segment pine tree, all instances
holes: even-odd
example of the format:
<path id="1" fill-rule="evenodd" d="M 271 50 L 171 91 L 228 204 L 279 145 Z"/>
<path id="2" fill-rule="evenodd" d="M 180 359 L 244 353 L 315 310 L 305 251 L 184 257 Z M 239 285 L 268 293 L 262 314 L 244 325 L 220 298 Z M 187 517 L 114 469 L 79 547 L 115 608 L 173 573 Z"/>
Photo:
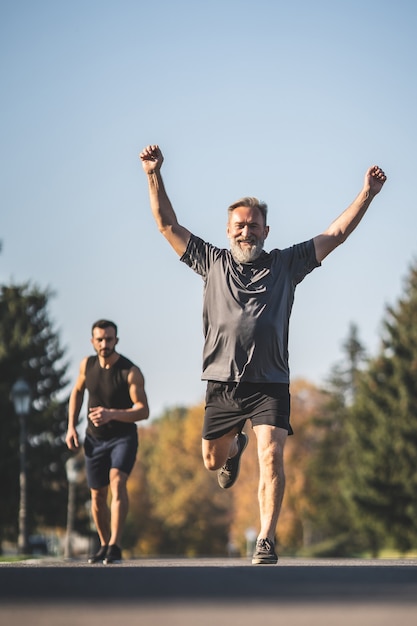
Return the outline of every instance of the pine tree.
<path id="1" fill-rule="evenodd" d="M 383 335 L 380 353 L 371 363 L 359 386 L 352 427 L 352 464 L 355 469 L 351 479 L 351 490 L 356 506 L 356 511 L 363 533 L 367 535 L 371 548 L 376 554 L 384 544 L 405 551 L 417 545 L 417 475 L 415 470 L 417 463 L 417 265 L 410 270 L 403 298 L 399 300 L 396 307 L 388 307 L 383 325 Z"/>
<path id="2" fill-rule="evenodd" d="M 51 293 L 28 284 L 18 285 L 1 285 L 0 290 L 0 471 L 2 478 L 0 517 L 0 537 L 16 540 L 19 499 L 19 425 L 10 396 L 12 387 L 18 378 L 24 378 L 31 388 L 33 403 L 27 422 L 28 525 L 31 531 L 41 524 L 65 525 L 67 487 L 63 457 L 65 446 L 63 438 L 66 419 L 66 404 L 57 400 L 57 395 L 65 386 L 66 364 L 62 362 L 64 351 L 60 348 L 58 336 L 49 320 L 47 307 Z"/>
<path id="3" fill-rule="evenodd" d="M 365 357 L 365 350 L 359 339 L 357 326 L 351 323 L 348 336 L 343 346 L 345 358 L 332 369 L 324 391 L 327 397 L 320 410 L 313 419 L 315 434 L 315 444 L 311 452 L 310 459 L 307 469 L 307 491 L 310 497 L 310 507 L 309 512 L 311 549 L 315 554 L 323 556 L 349 556 L 360 550 L 362 545 L 355 529 L 355 519 L 349 503 L 350 494 L 345 485 L 346 475 L 350 473 L 351 465 L 349 439 L 351 412 L 351 406 L 356 397 L 358 381 Z"/>

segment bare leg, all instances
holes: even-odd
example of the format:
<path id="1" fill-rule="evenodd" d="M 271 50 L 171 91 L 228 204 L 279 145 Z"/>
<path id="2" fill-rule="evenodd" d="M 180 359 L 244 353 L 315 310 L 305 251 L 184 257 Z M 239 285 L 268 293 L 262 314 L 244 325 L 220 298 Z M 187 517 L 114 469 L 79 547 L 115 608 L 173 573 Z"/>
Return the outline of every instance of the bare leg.
<path id="1" fill-rule="evenodd" d="M 260 521 L 261 525 L 260 529 L 259 538 L 269 539 L 275 542 L 275 535 L 283 497 L 285 488 L 285 479 L 283 453 L 285 444 L 288 434 L 285 429 L 267 425 L 258 425 L 253 428 L 257 438 L 257 444 L 260 476 L 259 479 L 258 496 L 260 513 Z"/>
<path id="2" fill-rule="evenodd" d="M 101 545 L 108 545 L 110 537 L 110 511 L 107 503 L 108 489 L 107 486 L 99 489 L 91 489 L 91 509 L 92 515 L 99 537 Z"/>
<path id="3" fill-rule="evenodd" d="M 115 544 L 120 547 L 124 526 L 128 511 L 129 501 L 128 503 L 127 483 L 128 475 L 125 473 L 113 467 L 110 471 L 110 487 L 112 496 L 111 507 L 111 534 L 109 542 L 110 546 Z"/>
<path id="4" fill-rule="evenodd" d="M 236 428 L 221 437 L 213 440 L 202 439 L 202 454 L 205 467 L 211 471 L 217 470 L 223 466 L 227 459 L 236 455 L 238 451 L 238 446 L 236 436 L 236 434 L 240 431 Z"/>

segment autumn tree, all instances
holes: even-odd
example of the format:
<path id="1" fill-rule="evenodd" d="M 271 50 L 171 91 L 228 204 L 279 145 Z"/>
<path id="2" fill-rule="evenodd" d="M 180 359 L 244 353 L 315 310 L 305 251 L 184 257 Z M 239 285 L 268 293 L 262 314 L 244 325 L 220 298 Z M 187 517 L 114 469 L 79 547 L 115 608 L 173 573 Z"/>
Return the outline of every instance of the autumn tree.
<path id="1" fill-rule="evenodd" d="M 307 468 L 317 435 L 316 429 L 312 425 L 312 416 L 316 414 L 324 401 L 324 395 L 313 384 L 299 378 L 291 383 L 291 422 L 296 435 L 288 437 L 285 453 L 286 487 L 277 532 L 277 545 L 281 553 L 293 553 L 300 549 L 309 536 L 307 512 L 311 507 L 308 491 L 305 486 L 307 474 Z M 242 458 L 239 479 L 229 493 L 232 509 L 232 517 L 230 531 L 231 541 L 242 555 L 246 553 L 248 531 L 259 531 L 258 481 L 259 473 L 256 437 L 249 421 L 244 428 L 249 437 L 249 443 Z"/>
<path id="2" fill-rule="evenodd" d="M 143 554 L 149 550 L 159 554 L 174 554 L 190 556 L 226 554 L 230 519 L 229 498 L 218 486 L 215 473 L 208 472 L 204 467 L 201 456 L 201 431 L 204 409 L 202 405 L 187 409 L 181 408 L 170 409 L 148 427 L 141 428 L 141 441 L 138 461 L 133 476 L 133 482 L 139 480 L 145 490 L 141 495 L 137 489 L 138 502 L 142 499 L 142 506 L 146 506 L 150 516 L 142 514 L 142 528 L 136 528 L 139 535 L 137 546 L 138 552 Z"/>
<path id="3" fill-rule="evenodd" d="M 285 451 L 286 489 L 278 529 L 278 540 L 282 552 L 293 553 L 297 552 L 313 541 L 314 536 L 312 520 L 316 520 L 317 510 L 317 504 L 315 496 L 310 487 L 310 467 L 312 459 L 318 448 L 323 435 L 322 430 L 317 427 L 314 418 L 321 413 L 326 400 L 325 394 L 313 384 L 303 379 L 297 379 L 291 383 L 291 423 L 295 434 L 288 438 Z"/>
<path id="4" fill-rule="evenodd" d="M 249 420 L 245 425 L 244 431 L 248 436 L 249 440 L 248 445 L 241 459 L 240 470 L 238 479 L 232 489 L 227 490 L 227 495 L 230 505 L 229 551 L 233 554 L 239 554 L 242 556 L 246 554 L 247 547 L 249 548 L 247 537 L 252 533 L 259 531 L 259 516 L 258 495 L 257 497 L 259 473 L 257 449 L 257 441 Z"/>

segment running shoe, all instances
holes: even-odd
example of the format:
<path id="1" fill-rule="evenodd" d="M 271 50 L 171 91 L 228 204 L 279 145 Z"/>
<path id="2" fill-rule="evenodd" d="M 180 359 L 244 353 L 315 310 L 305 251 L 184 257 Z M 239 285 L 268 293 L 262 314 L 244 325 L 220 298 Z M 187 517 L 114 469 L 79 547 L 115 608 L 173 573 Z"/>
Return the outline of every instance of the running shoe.
<path id="1" fill-rule="evenodd" d="M 230 488 L 235 482 L 238 476 L 240 467 L 240 458 L 248 443 L 248 436 L 242 432 L 237 435 L 238 451 L 234 457 L 227 459 L 225 464 L 220 469 L 218 472 L 218 482 L 221 488 L 226 489 Z"/>
<path id="2" fill-rule="evenodd" d="M 100 562 L 102 562 L 106 555 L 108 548 L 107 544 L 103 546 L 101 546 L 99 550 L 94 554 L 88 556 L 88 563 L 92 564 Z"/>
<path id="3" fill-rule="evenodd" d="M 120 563 L 122 562 L 122 558 L 121 549 L 115 544 L 108 546 L 107 552 L 104 558 L 103 559 L 103 563 L 106 564 L 115 564 Z"/>
<path id="4" fill-rule="evenodd" d="M 278 560 L 278 556 L 275 552 L 274 542 L 267 538 L 265 539 L 258 539 L 256 545 L 255 551 L 252 560 L 252 564 L 276 564 Z"/>

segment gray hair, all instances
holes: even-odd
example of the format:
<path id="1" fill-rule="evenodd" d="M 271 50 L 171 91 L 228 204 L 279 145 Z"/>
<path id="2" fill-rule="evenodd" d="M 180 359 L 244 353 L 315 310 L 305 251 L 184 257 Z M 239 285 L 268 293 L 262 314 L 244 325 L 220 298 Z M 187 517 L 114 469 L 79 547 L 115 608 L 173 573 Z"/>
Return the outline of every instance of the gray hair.
<path id="1" fill-rule="evenodd" d="M 242 206 L 249 208 L 258 208 L 260 211 L 264 219 L 265 225 L 267 224 L 267 210 L 268 208 L 266 203 L 261 201 L 255 197 L 244 197 L 235 202 L 228 207 L 228 211 L 229 219 L 232 212 L 237 208 Z"/>

